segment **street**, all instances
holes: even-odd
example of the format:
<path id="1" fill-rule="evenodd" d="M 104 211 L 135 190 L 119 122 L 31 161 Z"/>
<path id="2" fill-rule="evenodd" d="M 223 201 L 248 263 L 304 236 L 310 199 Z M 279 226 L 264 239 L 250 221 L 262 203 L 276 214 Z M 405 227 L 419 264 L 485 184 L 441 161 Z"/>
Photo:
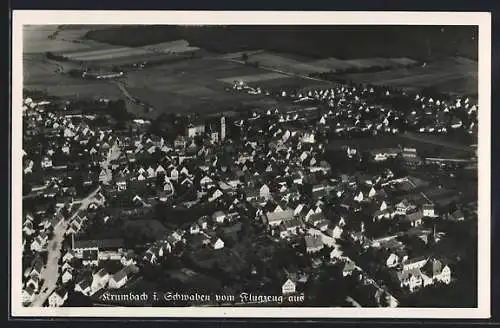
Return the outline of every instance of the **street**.
<path id="1" fill-rule="evenodd" d="M 47 245 L 47 249 L 48 253 L 46 266 L 42 270 L 40 278 L 44 280 L 43 284 L 40 288 L 40 293 L 36 295 L 34 300 L 30 306 L 33 307 L 41 307 L 56 288 L 56 284 L 59 277 L 58 271 L 59 267 L 58 263 L 61 256 L 61 248 L 65 233 L 68 228 L 69 224 L 79 213 L 87 208 L 101 188 L 99 186 L 85 198 L 81 200 L 80 208 L 67 220 L 58 225 L 54 230 L 53 237 Z"/>

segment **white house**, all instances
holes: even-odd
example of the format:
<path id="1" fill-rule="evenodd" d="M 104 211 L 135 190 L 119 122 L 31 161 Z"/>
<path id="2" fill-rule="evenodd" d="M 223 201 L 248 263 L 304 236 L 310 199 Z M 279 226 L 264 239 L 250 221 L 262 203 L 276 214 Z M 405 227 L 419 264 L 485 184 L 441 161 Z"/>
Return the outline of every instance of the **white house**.
<path id="1" fill-rule="evenodd" d="M 270 198 L 270 191 L 269 187 L 265 184 L 260 188 L 259 193 L 259 195 L 261 198 L 268 199 Z"/>
<path id="2" fill-rule="evenodd" d="M 399 263 L 399 258 L 397 254 L 391 253 L 386 261 L 386 266 L 390 268 L 396 267 Z"/>
<path id="3" fill-rule="evenodd" d="M 75 285 L 75 289 L 73 289 L 77 292 L 79 292 L 87 296 L 89 296 L 91 291 L 91 282 L 92 282 L 90 278 L 87 278 L 80 281 L 80 282 Z"/>
<path id="4" fill-rule="evenodd" d="M 110 277 L 108 285 L 110 289 L 116 289 L 120 288 L 126 284 L 128 280 L 132 277 L 133 274 L 137 273 L 138 269 L 135 265 L 131 265 L 124 268 L 116 273 L 112 276 Z"/>
<path id="5" fill-rule="evenodd" d="M 92 294 L 93 294 L 105 287 L 108 282 L 110 278 L 110 276 L 108 272 L 103 267 L 102 269 L 95 273 L 92 280 L 91 289 Z"/>
<path id="6" fill-rule="evenodd" d="M 224 248 L 224 242 L 219 238 L 217 238 L 212 244 L 213 249 L 216 250 Z"/>
<path id="7" fill-rule="evenodd" d="M 22 292 L 22 300 L 23 304 L 27 304 L 32 302 L 34 300 L 35 292 L 34 288 L 30 287 L 32 286 L 27 286 Z"/>
<path id="8" fill-rule="evenodd" d="M 65 270 L 62 276 L 62 283 L 65 284 L 72 280 L 73 279 L 73 275 L 70 270 L 66 270 L 66 272 Z"/>
<path id="9" fill-rule="evenodd" d="M 292 294 L 296 292 L 296 283 L 290 279 L 288 279 L 282 286 L 282 293 L 283 295 Z"/>
<path id="10" fill-rule="evenodd" d="M 212 218 L 215 222 L 220 223 L 224 223 L 227 216 L 223 211 L 216 211 L 212 216 Z"/>
<path id="11" fill-rule="evenodd" d="M 423 216 L 428 217 L 433 217 L 435 216 L 434 205 L 432 204 L 425 204 L 422 206 L 422 210 Z"/>
<path id="12" fill-rule="evenodd" d="M 65 289 L 61 288 L 60 288 L 56 290 L 49 296 L 48 302 L 50 307 L 59 307 L 63 305 L 67 299 L 68 297 L 68 293 Z"/>

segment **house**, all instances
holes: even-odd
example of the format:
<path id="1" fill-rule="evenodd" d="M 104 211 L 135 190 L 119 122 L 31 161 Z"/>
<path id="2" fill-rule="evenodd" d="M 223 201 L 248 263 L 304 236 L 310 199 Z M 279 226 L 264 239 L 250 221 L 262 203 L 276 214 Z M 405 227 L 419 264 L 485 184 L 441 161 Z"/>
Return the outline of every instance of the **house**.
<path id="1" fill-rule="evenodd" d="M 63 288 L 57 288 L 49 297 L 48 302 L 50 307 L 59 307 L 63 305 L 68 298 L 68 291 Z"/>
<path id="2" fill-rule="evenodd" d="M 294 216 L 294 211 L 290 209 L 287 209 L 280 212 L 270 212 L 266 213 L 266 215 L 267 223 L 271 226 L 277 226 L 286 221 L 292 220 Z"/>
<path id="3" fill-rule="evenodd" d="M 388 268 L 392 268 L 396 267 L 399 263 L 399 256 L 393 253 L 391 253 L 387 259 L 386 261 L 386 265 Z"/>
<path id="4" fill-rule="evenodd" d="M 451 270 L 449 266 L 445 265 L 440 261 L 436 259 L 431 259 L 433 260 L 428 260 L 426 264 L 419 270 L 423 273 L 428 277 L 435 281 L 438 281 L 446 284 L 450 284 L 451 280 Z"/>
<path id="5" fill-rule="evenodd" d="M 116 183 L 116 187 L 118 191 L 123 191 L 127 189 L 127 180 L 123 177 L 118 177 Z"/>
<path id="6" fill-rule="evenodd" d="M 87 296 L 89 296 L 91 292 L 91 286 L 92 280 L 90 277 L 86 277 L 76 284 L 74 290 L 77 292 L 79 292 Z"/>
<path id="7" fill-rule="evenodd" d="M 458 221 L 463 221 L 465 218 L 463 212 L 459 210 L 454 211 L 449 217 L 451 220 Z"/>
<path id="8" fill-rule="evenodd" d="M 72 270 L 65 270 L 63 274 L 61 280 L 62 278 L 62 283 L 65 284 L 69 282 L 73 279 L 73 275 L 71 271 Z"/>
<path id="9" fill-rule="evenodd" d="M 303 225 L 302 221 L 298 218 L 294 218 L 285 221 L 281 223 L 280 230 L 280 238 L 285 238 L 291 235 L 293 235 L 297 234 L 298 230 L 302 228 L 304 226 Z"/>
<path id="10" fill-rule="evenodd" d="M 41 167 L 44 169 L 53 167 L 53 164 L 52 159 L 51 159 L 48 157 L 44 157 L 42 161 L 41 162 Z"/>
<path id="11" fill-rule="evenodd" d="M 418 257 L 410 259 L 408 259 L 405 257 L 402 262 L 403 267 L 403 271 L 406 271 L 414 269 L 419 269 L 424 266 L 427 262 L 428 258 L 423 256 L 422 257 Z"/>
<path id="12" fill-rule="evenodd" d="M 100 290 L 106 286 L 110 278 L 110 276 L 106 269 L 102 268 L 97 272 L 93 275 L 92 280 L 91 288 L 92 294 L 93 294 Z"/>
<path id="13" fill-rule="evenodd" d="M 68 270 L 72 270 L 73 268 L 71 264 L 69 263 L 71 262 L 65 262 L 62 267 L 63 272 L 64 271 Z"/>
<path id="14" fill-rule="evenodd" d="M 310 254 L 315 253 L 321 250 L 324 246 L 321 236 L 317 235 L 307 235 L 306 237 L 305 235 L 306 252 Z"/>
<path id="15" fill-rule="evenodd" d="M 402 287 L 406 287 L 412 292 L 413 292 L 422 286 L 424 278 L 422 276 L 420 269 L 416 268 L 411 268 L 413 269 L 404 270 L 400 272 L 397 272 L 397 276 L 400 282 L 400 286 Z"/>
<path id="16" fill-rule="evenodd" d="M 82 261 L 82 264 L 85 266 L 97 266 L 99 263 L 99 254 L 98 250 L 84 250 L 81 257 Z"/>
<path id="17" fill-rule="evenodd" d="M 434 205 L 432 204 L 424 204 L 422 207 L 423 216 L 426 217 L 434 217 L 435 215 Z"/>
<path id="18" fill-rule="evenodd" d="M 396 209 L 395 213 L 398 215 L 406 215 L 415 209 L 416 209 L 416 206 L 412 204 L 408 201 L 405 199 L 399 203 L 395 205 L 395 209 Z"/>
<path id="19" fill-rule="evenodd" d="M 342 272 L 342 274 L 344 277 L 352 275 L 352 274 L 356 268 L 355 262 L 348 260 L 344 265 Z"/>
<path id="20" fill-rule="evenodd" d="M 198 223 L 193 223 L 190 227 L 190 234 L 197 234 L 201 232 L 200 227 Z"/>
<path id="21" fill-rule="evenodd" d="M 223 211 L 216 211 L 212 216 L 212 218 L 215 222 L 220 223 L 224 223 L 227 216 Z"/>
<path id="22" fill-rule="evenodd" d="M 37 290 L 38 292 L 40 280 L 38 276 L 31 276 L 29 280 L 27 281 L 26 286 L 26 287 L 30 287 L 34 289 L 36 293 Z"/>
<path id="23" fill-rule="evenodd" d="M 93 251 L 97 251 L 100 258 L 112 256 L 114 254 L 119 260 L 124 247 L 124 243 L 123 239 L 108 239 L 90 240 L 76 239 L 76 236 L 72 243 L 72 248 L 76 258 L 83 258 L 83 252 L 87 250 Z"/>
<path id="24" fill-rule="evenodd" d="M 259 190 L 259 196 L 262 198 L 266 199 L 266 200 L 270 198 L 270 189 L 265 183 L 264 186 L 263 184 Z"/>
<path id="25" fill-rule="evenodd" d="M 290 279 L 287 279 L 283 285 L 282 286 L 282 294 L 285 295 L 294 294 L 296 291 L 296 283 Z"/>
<path id="26" fill-rule="evenodd" d="M 131 265 L 126 267 L 125 267 L 110 277 L 109 282 L 109 288 L 113 289 L 117 289 L 120 288 L 125 285 L 132 276 L 137 273 L 139 269 L 135 265 Z"/>
<path id="27" fill-rule="evenodd" d="M 39 235 L 33 241 L 30 246 L 31 251 L 38 252 L 44 251 L 43 250 L 46 244 L 46 240 L 44 240 L 44 238 Z"/>
<path id="28" fill-rule="evenodd" d="M 212 246 L 214 250 L 216 250 L 224 248 L 224 242 L 219 238 L 215 239 L 212 243 Z"/>
<path id="29" fill-rule="evenodd" d="M 22 292 L 22 300 L 23 304 L 27 304 L 31 303 L 34 299 L 35 295 L 35 290 L 33 287 L 29 286 L 27 286 Z"/>
<path id="30" fill-rule="evenodd" d="M 341 239 L 343 233 L 343 229 L 338 225 L 337 225 L 329 232 L 330 236 L 336 239 Z"/>
<path id="31" fill-rule="evenodd" d="M 333 261 L 337 259 L 342 258 L 343 254 L 343 252 L 337 244 L 332 251 L 330 253 L 330 259 Z"/>
<path id="32" fill-rule="evenodd" d="M 405 218 L 406 221 L 409 222 L 412 227 L 416 227 L 422 225 L 423 221 L 423 216 L 422 212 L 418 211 L 410 214 L 407 214 Z"/>

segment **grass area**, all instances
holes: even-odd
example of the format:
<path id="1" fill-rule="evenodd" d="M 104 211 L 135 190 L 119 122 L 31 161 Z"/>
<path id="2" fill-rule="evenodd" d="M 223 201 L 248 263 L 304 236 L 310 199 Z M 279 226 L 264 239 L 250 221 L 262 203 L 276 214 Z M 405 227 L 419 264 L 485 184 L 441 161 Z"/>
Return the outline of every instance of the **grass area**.
<path id="1" fill-rule="evenodd" d="M 421 66 L 410 68 L 404 68 L 384 70 L 378 72 L 360 73 L 341 75 L 344 79 L 359 83 L 364 83 L 378 85 L 388 85 L 414 91 L 424 88 L 433 88 L 436 92 L 449 93 L 454 93 L 472 95 L 477 94 L 478 90 L 478 69 L 477 62 L 462 58 L 451 57 L 427 64 L 426 66 Z"/>

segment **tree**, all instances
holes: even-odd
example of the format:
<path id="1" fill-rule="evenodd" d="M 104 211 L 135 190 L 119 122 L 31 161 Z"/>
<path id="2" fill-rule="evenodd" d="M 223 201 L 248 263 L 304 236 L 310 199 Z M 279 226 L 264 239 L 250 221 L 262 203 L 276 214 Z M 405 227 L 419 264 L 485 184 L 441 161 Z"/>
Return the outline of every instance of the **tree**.
<path id="1" fill-rule="evenodd" d="M 246 52 L 242 54 L 241 59 L 245 64 L 248 62 L 249 57 L 247 53 Z"/>

